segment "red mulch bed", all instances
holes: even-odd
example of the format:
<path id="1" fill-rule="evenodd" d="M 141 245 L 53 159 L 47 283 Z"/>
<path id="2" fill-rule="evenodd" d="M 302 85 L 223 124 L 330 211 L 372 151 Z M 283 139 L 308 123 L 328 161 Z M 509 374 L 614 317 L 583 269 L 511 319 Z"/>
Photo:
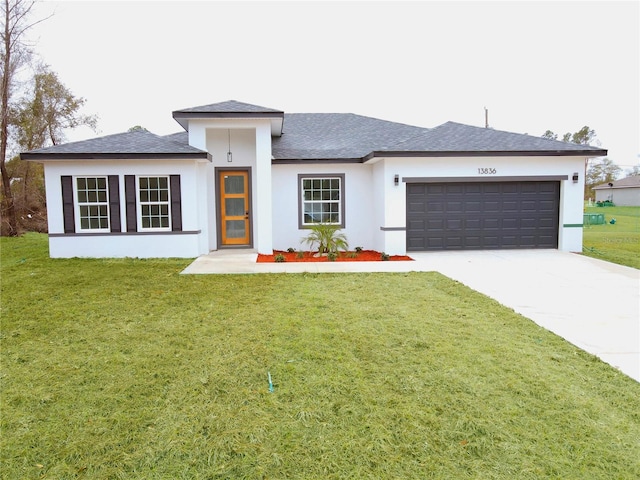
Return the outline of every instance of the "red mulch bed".
<path id="1" fill-rule="evenodd" d="M 275 262 L 276 255 L 283 255 L 286 262 L 326 262 L 330 261 L 326 256 L 314 257 L 317 252 L 313 252 L 305 251 L 300 259 L 297 252 L 291 252 L 274 250 L 273 255 L 258 254 L 257 262 Z M 352 252 L 340 252 L 334 261 L 339 262 L 368 261 L 382 261 L 382 253 L 372 250 L 362 250 L 353 257 L 349 256 Z M 389 261 L 413 261 L 412 257 L 399 255 L 389 256 Z"/>

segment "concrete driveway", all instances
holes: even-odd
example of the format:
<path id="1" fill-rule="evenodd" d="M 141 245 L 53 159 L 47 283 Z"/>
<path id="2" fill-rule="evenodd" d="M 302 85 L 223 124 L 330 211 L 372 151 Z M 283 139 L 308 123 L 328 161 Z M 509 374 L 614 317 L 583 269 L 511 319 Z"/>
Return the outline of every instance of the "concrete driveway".
<path id="1" fill-rule="evenodd" d="M 214 273 L 287 273 L 310 272 L 378 272 L 437 271 L 494 299 L 586 351 L 595 355 L 640 382 L 640 270 L 594 259 L 577 254 L 552 250 L 492 251 L 410 253 L 415 262 L 338 262 L 316 263 L 256 263 L 256 253 L 251 251 L 233 250 L 216 252 L 200 257 L 181 273 L 199 274 Z"/>

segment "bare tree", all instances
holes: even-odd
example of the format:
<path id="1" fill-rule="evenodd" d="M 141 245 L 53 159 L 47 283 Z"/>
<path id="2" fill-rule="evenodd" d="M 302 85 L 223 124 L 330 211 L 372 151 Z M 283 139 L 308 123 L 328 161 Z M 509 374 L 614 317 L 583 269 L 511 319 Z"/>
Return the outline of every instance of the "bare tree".
<path id="1" fill-rule="evenodd" d="M 50 69 L 48 65 L 43 64 L 38 67 L 22 100 L 16 103 L 12 117 L 15 140 L 20 150 L 27 151 L 61 143 L 65 140 L 65 130 L 83 126 L 87 126 L 96 131 L 97 116 L 79 113 L 85 102 L 84 98 L 75 96 L 59 79 L 57 74 Z M 37 195 L 37 201 L 32 202 L 30 197 L 33 192 L 31 186 L 32 179 L 43 188 L 44 183 L 41 166 L 35 166 L 28 162 L 15 158 L 8 162 L 10 166 L 19 171 L 22 185 L 22 198 L 13 190 L 15 207 L 19 217 L 23 208 L 44 211 L 44 197 Z"/>
<path id="2" fill-rule="evenodd" d="M 0 33 L 2 44 L 0 52 L 0 72 L 1 76 L 0 89 L 0 172 L 2 177 L 3 209 L 8 218 L 8 234 L 14 236 L 18 234 L 16 211 L 11 188 L 11 180 L 6 168 L 9 128 L 11 109 L 11 98 L 15 85 L 17 70 L 27 62 L 30 52 L 25 40 L 25 33 L 32 27 L 46 19 L 29 22 L 29 16 L 35 3 L 33 0 L 2 0 L 0 13 L 3 24 Z"/>

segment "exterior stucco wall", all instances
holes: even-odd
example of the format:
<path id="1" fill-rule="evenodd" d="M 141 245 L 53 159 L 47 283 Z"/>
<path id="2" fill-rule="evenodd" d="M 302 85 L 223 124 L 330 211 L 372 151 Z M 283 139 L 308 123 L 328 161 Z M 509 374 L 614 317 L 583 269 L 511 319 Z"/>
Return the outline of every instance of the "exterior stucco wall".
<path id="1" fill-rule="evenodd" d="M 89 257 L 103 258 L 134 257 L 146 258 L 157 257 L 172 257 L 191 258 L 207 252 L 208 237 L 208 225 L 200 223 L 206 217 L 207 195 L 206 182 L 202 182 L 201 173 L 206 170 L 206 165 L 192 160 L 176 160 L 110 161 L 93 160 L 80 163 L 76 161 L 57 161 L 45 162 L 45 181 L 47 201 L 50 256 L 54 258 Z M 119 175 L 121 233 L 79 234 L 64 234 L 61 180 L 62 175 L 81 176 L 100 176 Z M 124 175 L 180 175 L 181 185 L 181 194 L 182 232 L 142 233 L 126 233 L 126 205 L 124 199 Z"/>
<path id="2" fill-rule="evenodd" d="M 497 181 L 511 177 L 565 176 L 569 178 L 560 182 L 559 249 L 569 251 L 582 251 L 583 194 L 584 184 L 584 157 L 482 157 L 430 158 L 386 158 L 374 159 L 368 164 L 340 165 L 273 165 L 273 240 L 274 249 L 301 248 L 300 240 L 306 233 L 298 228 L 298 174 L 345 174 L 346 225 L 344 231 L 351 246 L 362 246 L 395 255 L 406 253 L 406 183 L 403 179 L 414 177 L 437 178 L 464 178 L 473 177 L 483 181 Z M 495 169 L 496 173 L 486 175 L 478 172 L 483 168 Z M 578 182 L 574 183 L 571 177 L 578 171 Z M 396 174 L 399 180 L 396 186 L 394 179 Z"/>
<path id="3" fill-rule="evenodd" d="M 628 188 L 619 188 L 601 189 L 595 190 L 595 197 L 596 201 L 604 201 L 609 200 L 618 206 L 640 206 L 640 188 L 634 187 Z"/>
<path id="4" fill-rule="evenodd" d="M 374 214 L 374 199 L 372 166 L 359 164 L 306 165 L 297 164 L 293 165 L 274 165 L 272 170 L 273 226 L 273 250 L 286 250 L 287 248 L 304 249 L 309 248 L 301 242 L 302 238 L 308 234 L 308 230 L 299 228 L 298 221 L 299 217 L 298 174 L 344 174 L 345 206 L 345 227 L 342 231 L 346 236 L 351 248 L 358 246 L 369 249 L 373 243 L 372 224 L 372 218 Z"/>
<path id="5" fill-rule="evenodd" d="M 568 180 L 561 181 L 560 196 L 559 249 L 569 251 L 582 251 L 583 196 L 584 186 L 584 157 L 429 157 L 417 158 L 385 158 L 373 159 L 374 166 L 375 185 L 381 185 L 383 189 L 375 191 L 378 199 L 382 199 L 384 215 L 380 224 L 372 227 L 376 229 L 383 228 L 383 241 L 377 240 L 374 247 L 390 254 L 406 254 L 406 233 L 396 227 L 406 227 L 406 183 L 403 179 L 421 177 L 432 179 L 457 177 L 462 178 L 473 177 L 483 181 L 496 181 L 503 177 L 567 176 Z M 496 174 L 481 174 L 479 168 L 495 169 Z M 400 181 L 398 186 L 394 185 L 393 179 L 395 175 L 399 176 Z M 574 184 L 572 179 L 574 172 L 578 172 L 578 182 Z"/>
<path id="6" fill-rule="evenodd" d="M 251 245 L 261 253 L 272 253 L 271 186 L 271 128 L 269 120 L 259 119 L 209 119 L 207 120 L 193 120 L 189 122 L 189 142 L 192 146 L 208 151 L 212 157 L 211 171 L 209 174 L 210 201 L 208 205 L 208 220 L 211 230 L 208 247 L 209 251 L 218 249 L 218 213 L 216 206 L 219 200 L 216 188 L 215 168 L 234 169 L 249 169 L 251 190 Z M 230 150 L 232 154 L 232 161 L 228 163 L 227 154 Z"/>

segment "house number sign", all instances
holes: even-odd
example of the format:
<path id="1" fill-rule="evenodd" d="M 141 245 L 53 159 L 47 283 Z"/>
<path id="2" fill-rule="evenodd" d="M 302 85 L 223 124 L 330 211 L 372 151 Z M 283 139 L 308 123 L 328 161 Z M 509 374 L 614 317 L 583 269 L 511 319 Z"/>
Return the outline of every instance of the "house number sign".
<path id="1" fill-rule="evenodd" d="M 490 167 L 486 167 L 484 168 L 478 168 L 478 174 L 483 175 L 489 175 L 496 174 L 497 172 L 496 168 Z"/>

